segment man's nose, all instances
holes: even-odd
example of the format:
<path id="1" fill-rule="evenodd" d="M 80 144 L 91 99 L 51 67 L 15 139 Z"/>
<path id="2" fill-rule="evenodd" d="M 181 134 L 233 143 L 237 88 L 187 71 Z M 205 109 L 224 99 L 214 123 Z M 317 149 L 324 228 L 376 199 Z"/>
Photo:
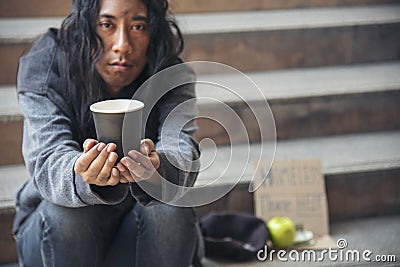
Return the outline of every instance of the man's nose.
<path id="1" fill-rule="evenodd" d="M 115 32 L 115 36 L 113 48 L 113 51 L 117 53 L 129 54 L 132 53 L 133 48 L 132 43 L 131 39 L 130 41 L 128 30 L 121 28 Z"/>

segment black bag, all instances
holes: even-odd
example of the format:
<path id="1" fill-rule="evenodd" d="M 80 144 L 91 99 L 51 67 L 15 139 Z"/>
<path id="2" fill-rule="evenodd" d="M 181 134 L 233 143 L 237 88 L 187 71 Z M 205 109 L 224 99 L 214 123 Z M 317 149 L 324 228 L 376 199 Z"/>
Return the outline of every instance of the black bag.
<path id="1" fill-rule="evenodd" d="M 206 257 L 222 259 L 228 261 L 248 261 L 256 259 L 257 253 L 260 249 L 264 249 L 265 244 L 269 238 L 269 234 L 268 229 L 264 221 L 250 214 L 239 213 L 235 212 L 211 212 L 200 220 L 200 226 L 204 238 L 205 252 Z"/>

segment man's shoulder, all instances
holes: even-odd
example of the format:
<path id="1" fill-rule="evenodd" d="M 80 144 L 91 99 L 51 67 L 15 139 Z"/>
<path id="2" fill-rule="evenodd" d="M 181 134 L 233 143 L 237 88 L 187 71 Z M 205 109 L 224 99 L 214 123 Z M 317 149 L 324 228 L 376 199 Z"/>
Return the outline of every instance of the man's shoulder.
<path id="1" fill-rule="evenodd" d="M 57 45 L 58 41 L 59 30 L 55 28 L 49 28 L 46 32 L 38 37 L 27 54 L 22 57 L 29 56 L 33 54 L 40 53 L 44 53 L 48 52 L 49 48 L 53 48 Z"/>
<path id="2" fill-rule="evenodd" d="M 51 28 L 37 40 L 27 54 L 23 55 L 19 60 L 19 65 L 17 79 L 17 85 L 18 91 L 32 91 L 38 93 L 42 93 L 49 78 L 49 75 L 53 74 L 55 66 L 56 56 L 58 44 L 58 29 Z"/>

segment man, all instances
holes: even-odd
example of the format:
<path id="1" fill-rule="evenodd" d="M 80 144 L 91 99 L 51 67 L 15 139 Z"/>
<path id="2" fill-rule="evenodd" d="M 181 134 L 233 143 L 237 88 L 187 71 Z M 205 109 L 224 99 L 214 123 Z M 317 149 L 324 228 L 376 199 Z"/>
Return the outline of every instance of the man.
<path id="1" fill-rule="evenodd" d="M 137 181 L 148 181 L 158 186 L 160 175 L 172 183 L 183 186 L 193 186 L 198 171 L 188 172 L 169 162 L 167 158 L 179 158 L 178 152 L 193 160 L 199 157 L 198 147 L 192 136 L 196 127 L 192 119 L 196 116 L 193 101 L 174 114 L 173 119 L 164 124 L 167 115 L 178 105 L 195 97 L 194 88 L 190 85 L 181 86 L 163 96 L 151 112 L 146 125 L 146 136 L 139 151 L 131 151 L 119 161 L 115 144 L 107 144 L 97 141 L 92 116 L 89 110 L 90 104 L 101 100 L 119 98 L 131 98 L 141 84 L 153 74 L 165 68 L 181 62 L 178 56 L 182 49 L 182 37 L 175 23 L 167 17 L 168 4 L 166 0 L 74 0 L 71 14 L 64 21 L 60 30 L 51 29 L 38 40 L 28 54 L 20 59 L 17 88 L 20 108 L 24 118 L 23 153 L 30 178 L 17 193 L 14 232 L 21 266 L 189 266 L 195 256 L 199 239 L 196 214 L 192 208 L 180 208 L 162 204 L 138 186 Z M 184 126 L 179 134 L 179 148 L 167 145 L 175 136 L 169 135 L 178 126 Z M 150 96 L 156 92 L 145 92 Z"/>

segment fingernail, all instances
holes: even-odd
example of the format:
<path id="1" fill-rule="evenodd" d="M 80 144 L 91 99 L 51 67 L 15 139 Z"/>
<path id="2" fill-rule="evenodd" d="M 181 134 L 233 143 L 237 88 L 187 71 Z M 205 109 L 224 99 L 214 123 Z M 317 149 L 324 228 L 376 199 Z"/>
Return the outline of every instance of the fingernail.
<path id="1" fill-rule="evenodd" d="M 118 176 L 118 170 L 114 168 L 112 170 L 112 175 L 114 176 Z"/>
<path id="2" fill-rule="evenodd" d="M 137 156 L 136 152 L 132 151 L 129 151 L 128 154 L 130 156 L 134 159 L 138 158 L 137 157 Z"/>
<path id="3" fill-rule="evenodd" d="M 110 153 L 110 156 L 109 154 L 108 159 L 110 162 L 114 162 L 117 158 L 118 156 L 114 153 Z"/>
<path id="4" fill-rule="evenodd" d="M 111 146 L 112 145 L 108 144 L 106 146 L 107 149 L 106 150 L 109 154 L 111 151 Z"/>
<path id="5" fill-rule="evenodd" d="M 103 150 L 105 146 L 105 144 L 104 143 L 100 143 L 97 148 L 97 149 L 99 152 Z"/>
<path id="6" fill-rule="evenodd" d="M 119 163 L 118 168 L 121 172 L 125 172 L 126 170 L 126 169 L 121 163 L 120 165 Z"/>

